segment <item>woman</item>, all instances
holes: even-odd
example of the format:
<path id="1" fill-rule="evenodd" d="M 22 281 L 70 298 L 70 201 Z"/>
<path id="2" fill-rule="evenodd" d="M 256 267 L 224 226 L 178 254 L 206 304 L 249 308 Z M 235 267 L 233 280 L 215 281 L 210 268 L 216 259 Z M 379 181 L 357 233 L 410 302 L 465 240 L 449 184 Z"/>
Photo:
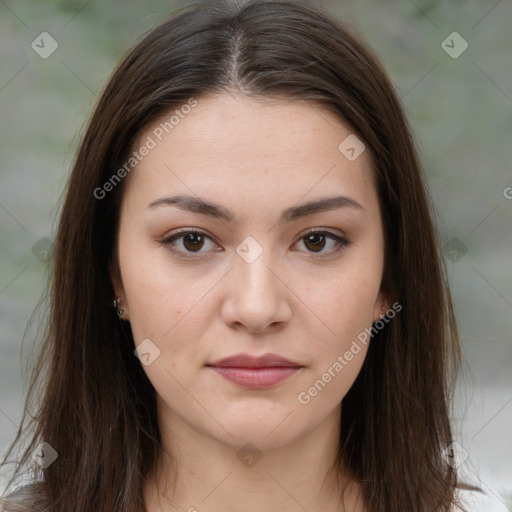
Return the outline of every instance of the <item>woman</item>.
<path id="1" fill-rule="evenodd" d="M 399 101 L 383 69 L 371 51 L 347 29 L 319 9 L 298 2 L 256 0 L 242 7 L 204 5 L 186 10 L 153 30 L 119 65 L 101 97 L 84 136 L 69 182 L 55 245 L 50 323 L 29 394 L 45 367 L 44 395 L 32 423 L 35 433 L 16 470 L 32 469 L 35 482 L 3 499 L 4 510 L 101 511 L 335 510 L 375 512 L 464 510 L 457 502 L 458 477 L 451 456 L 452 433 L 448 413 L 451 387 L 460 358 L 457 330 L 419 161 Z"/>

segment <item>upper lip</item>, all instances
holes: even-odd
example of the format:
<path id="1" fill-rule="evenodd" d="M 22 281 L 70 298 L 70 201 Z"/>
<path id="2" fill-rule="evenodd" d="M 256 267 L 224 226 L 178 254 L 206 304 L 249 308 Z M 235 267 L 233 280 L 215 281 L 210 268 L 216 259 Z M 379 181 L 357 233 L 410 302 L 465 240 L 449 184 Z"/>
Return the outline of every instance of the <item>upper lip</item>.
<path id="1" fill-rule="evenodd" d="M 287 359 L 275 354 L 268 354 L 258 357 L 252 356 L 248 354 L 237 354 L 235 355 L 221 359 L 207 365 L 207 366 L 226 367 L 251 368 L 276 367 L 303 367 L 298 363 Z"/>

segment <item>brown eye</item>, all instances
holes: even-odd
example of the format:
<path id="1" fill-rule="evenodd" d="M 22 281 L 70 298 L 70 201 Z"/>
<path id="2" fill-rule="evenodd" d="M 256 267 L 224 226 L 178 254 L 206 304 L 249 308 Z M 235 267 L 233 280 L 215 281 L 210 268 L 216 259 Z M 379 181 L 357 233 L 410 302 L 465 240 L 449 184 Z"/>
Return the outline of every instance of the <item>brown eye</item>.
<path id="1" fill-rule="evenodd" d="M 195 232 L 191 232 L 183 237 L 183 244 L 186 249 L 193 252 L 201 249 L 204 244 L 204 236 L 201 234 Z"/>
<path id="2" fill-rule="evenodd" d="M 312 230 L 301 238 L 298 242 L 303 242 L 306 248 L 309 253 L 318 254 L 322 256 L 325 254 L 326 256 L 337 252 L 349 246 L 351 242 L 344 238 L 336 234 L 326 231 Z M 331 246 L 330 250 L 323 250 L 330 245 Z"/>
<path id="3" fill-rule="evenodd" d="M 184 230 L 170 236 L 161 242 L 161 245 L 167 248 L 178 255 L 185 257 L 192 257 L 195 255 L 201 255 L 212 251 L 205 250 L 201 250 L 207 245 L 208 240 L 214 247 L 215 245 L 210 237 L 204 233 L 198 231 L 188 230 Z"/>
<path id="4" fill-rule="evenodd" d="M 314 252 L 318 252 L 322 250 L 325 246 L 325 237 L 323 234 L 316 233 L 308 235 L 304 238 L 306 247 Z"/>

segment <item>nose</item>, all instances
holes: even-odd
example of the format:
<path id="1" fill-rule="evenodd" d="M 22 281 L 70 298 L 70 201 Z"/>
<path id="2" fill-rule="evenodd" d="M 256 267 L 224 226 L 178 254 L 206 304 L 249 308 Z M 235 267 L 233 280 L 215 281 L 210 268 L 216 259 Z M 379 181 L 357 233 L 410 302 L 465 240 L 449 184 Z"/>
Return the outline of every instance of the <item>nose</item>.
<path id="1" fill-rule="evenodd" d="M 292 311 L 290 301 L 293 294 L 285 283 L 286 281 L 282 267 L 273 260 L 268 252 L 264 251 L 256 260 L 249 263 L 237 255 L 235 257 L 233 270 L 229 272 L 226 293 L 221 310 L 222 320 L 229 326 L 235 328 L 242 326 L 253 333 L 260 333 L 270 329 L 282 328 L 291 319 Z"/>

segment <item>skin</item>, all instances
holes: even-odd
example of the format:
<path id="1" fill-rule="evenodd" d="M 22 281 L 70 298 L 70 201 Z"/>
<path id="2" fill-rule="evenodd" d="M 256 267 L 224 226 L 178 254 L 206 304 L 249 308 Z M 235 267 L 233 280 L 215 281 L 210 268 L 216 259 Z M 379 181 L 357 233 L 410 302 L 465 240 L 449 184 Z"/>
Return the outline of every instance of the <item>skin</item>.
<path id="1" fill-rule="evenodd" d="M 238 92 L 198 98 L 198 105 L 148 153 L 126 179 L 121 211 L 118 246 L 120 278 L 112 271 L 112 281 L 137 345 L 148 338 L 161 352 L 144 370 L 157 392 L 159 422 L 163 451 L 153 474 L 147 480 L 144 490 L 147 511 L 300 511 L 339 511 L 339 489 L 346 489 L 346 510 L 364 510 L 356 503 L 357 487 L 346 474 L 337 483 L 328 471 L 335 459 L 340 429 L 341 402 L 361 368 L 368 347 L 364 347 L 307 405 L 298 402 L 298 394 L 309 389 L 349 348 L 358 335 L 384 314 L 387 304 L 381 288 L 384 254 L 384 239 L 377 192 L 372 180 L 371 160 L 367 150 L 351 162 L 337 148 L 352 131 L 338 117 L 315 104 L 281 99 L 253 101 Z M 269 389 L 243 389 L 204 365 L 236 353 L 278 354 L 304 366 L 295 375 Z M 233 210 L 237 219 L 231 222 L 165 205 L 147 207 L 152 201 L 178 194 L 196 196 Z M 348 196 L 363 208 L 343 207 L 278 224 L 281 210 L 313 200 L 340 195 Z M 351 243 L 337 251 L 334 239 L 319 237 L 320 244 L 308 243 L 304 233 L 312 227 L 345 237 Z M 247 235 L 252 237 L 264 251 L 250 264 L 235 251 Z M 190 243 L 190 236 L 164 245 L 160 242 L 183 227 L 198 230 L 208 236 Z M 251 467 L 240 460 L 247 442 L 255 446 L 260 459 Z M 162 121 L 170 118 L 167 114 L 141 131 L 134 147 L 139 148 Z M 179 469 L 176 482 L 172 479 L 173 459 Z"/>

